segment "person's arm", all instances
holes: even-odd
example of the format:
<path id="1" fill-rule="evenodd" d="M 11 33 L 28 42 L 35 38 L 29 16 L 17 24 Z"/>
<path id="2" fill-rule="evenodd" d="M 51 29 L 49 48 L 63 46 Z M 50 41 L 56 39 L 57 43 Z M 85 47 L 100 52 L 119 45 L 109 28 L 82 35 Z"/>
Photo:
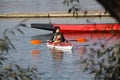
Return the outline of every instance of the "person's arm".
<path id="1" fill-rule="evenodd" d="M 69 42 L 69 41 L 65 39 L 64 35 L 62 33 L 62 41 L 65 42 Z"/>
<path id="2" fill-rule="evenodd" d="M 62 35 L 62 41 L 65 42 L 66 40 L 63 34 Z"/>
<path id="3" fill-rule="evenodd" d="M 48 40 L 53 41 L 54 41 L 55 34 L 56 33 L 52 34 L 51 38 Z"/>

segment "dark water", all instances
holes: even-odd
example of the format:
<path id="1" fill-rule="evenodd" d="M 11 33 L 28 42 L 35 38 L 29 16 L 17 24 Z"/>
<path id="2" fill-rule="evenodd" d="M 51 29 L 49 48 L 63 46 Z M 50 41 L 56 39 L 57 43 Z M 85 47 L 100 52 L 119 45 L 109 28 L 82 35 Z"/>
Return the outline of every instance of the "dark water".
<path id="1" fill-rule="evenodd" d="M 67 12 L 70 6 L 67 6 L 63 4 L 63 1 L 65 0 L 0 0 L 0 13 L 7 13 L 22 12 L 33 12 L 31 13 L 38 12 Z M 78 7 L 82 8 L 80 9 L 84 11 L 85 10 L 96 11 L 100 11 L 104 10 L 101 5 L 96 2 L 96 0 L 79 0 L 80 2 L 78 5 Z"/>
<path id="2" fill-rule="evenodd" d="M 24 68 L 30 67 L 34 67 L 37 68 L 38 71 L 40 76 L 41 76 L 41 80 L 91 80 L 92 76 L 87 72 L 83 72 L 83 65 L 79 63 L 82 59 L 82 58 L 87 56 L 90 52 L 90 48 L 98 49 L 102 48 L 100 46 L 101 42 L 103 45 L 104 43 L 106 47 L 109 47 L 113 45 L 119 39 L 119 35 L 107 34 L 92 34 L 94 33 L 88 34 L 80 34 L 82 33 L 76 34 L 64 34 L 66 39 L 70 40 L 73 39 L 81 38 L 85 38 L 89 41 L 82 43 L 84 42 L 75 42 L 77 41 L 70 42 L 74 45 L 73 50 L 69 51 L 66 52 L 57 50 L 55 51 L 50 50 L 46 45 L 46 43 L 42 43 L 39 45 L 34 45 L 30 43 L 30 40 L 35 39 L 39 39 L 43 41 L 46 41 L 50 36 L 51 32 L 49 31 L 42 30 L 26 27 L 28 28 L 26 28 L 19 26 L 19 27 L 24 33 L 24 35 L 20 34 L 15 28 L 12 28 L 17 25 L 24 20 L 23 18 L 19 19 L 15 18 L 11 19 L 11 18 L 9 19 L 0 19 L 0 37 L 2 37 L 2 34 L 5 29 L 8 28 L 12 29 L 15 33 L 17 35 L 14 35 L 11 33 L 6 34 L 10 37 L 10 38 L 12 42 L 15 46 L 17 50 L 18 51 L 12 50 L 10 50 L 9 54 L 5 55 L 8 57 L 8 61 L 4 64 L 13 63 L 13 64 L 15 63 L 19 65 Z M 38 19 L 29 19 L 23 22 L 24 23 L 28 24 L 36 22 L 44 23 L 48 23 L 50 19 L 40 19 L 36 18 Z M 63 18 L 65 19 L 58 19 L 52 18 L 52 22 L 55 23 L 70 23 L 71 20 L 69 19 Z M 84 19 L 79 19 L 78 21 L 74 19 L 72 22 L 79 23 L 84 23 L 87 21 Z M 104 18 L 103 20 L 105 19 L 109 21 L 114 22 L 114 20 L 110 18 Z M 101 20 L 99 21 L 99 18 L 95 20 L 98 20 L 99 23 Z"/>

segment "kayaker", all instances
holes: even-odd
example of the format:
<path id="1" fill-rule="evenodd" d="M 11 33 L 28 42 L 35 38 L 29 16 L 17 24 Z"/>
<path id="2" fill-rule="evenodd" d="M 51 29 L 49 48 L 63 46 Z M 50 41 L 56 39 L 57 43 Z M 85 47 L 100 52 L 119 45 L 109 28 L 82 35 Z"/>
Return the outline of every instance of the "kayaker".
<path id="1" fill-rule="evenodd" d="M 53 33 L 53 34 L 49 41 L 52 42 L 54 42 L 56 37 L 56 34 L 59 33 L 61 34 L 61 42 L 63 42 L 67 41 L 64 37 L 64 36 L 60 30 L 60 28 L 61 27 L 57 26 L 55 28 L 54 26 Z"/>
<path id="2" fill-rule="evenodd" d="M 62 34 L 63 33 L 60 32 L 56 33 L 56 37 L 54 41 L 53 40 L 53 44 L 57 44 L 58 43 L 63 42 L 62 39 Z"/>

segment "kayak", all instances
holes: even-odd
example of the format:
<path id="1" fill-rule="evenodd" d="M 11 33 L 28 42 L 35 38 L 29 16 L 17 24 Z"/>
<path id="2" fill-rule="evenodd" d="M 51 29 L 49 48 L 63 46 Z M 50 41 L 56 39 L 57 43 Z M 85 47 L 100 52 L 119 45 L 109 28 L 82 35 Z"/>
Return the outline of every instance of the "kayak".
<path id="1" fill-rule="evenodd" d="M 54 27 L 59 26 L 61 30 L 61 32 L 68 33 L 69 32 L 73 32 L 71 33 L 76 32 L 104 32 L 102 31 L 107 32 L 113 31 L 120 32 L 120 24 L 118 23 L 112 23 L 106 24 L 108 23 L 104 24 L 106 23 L 102 24 L 38 24 L 40 23 L 36 24 L 38 23 L 35 23 L 31 24 L 32 29 L 33 28 L 36 28 L 46 30 L 53 31 Z"/>
<path id="2" fill-rule="evenodd" d="M 47 42 L 47 47 L 48 47 L 52 49 L 63 50 L 72 50 L 73 46 L 71 43 L 63 42 L 58 43 L 54 45 L 53 44 L 52 42 Z"/>

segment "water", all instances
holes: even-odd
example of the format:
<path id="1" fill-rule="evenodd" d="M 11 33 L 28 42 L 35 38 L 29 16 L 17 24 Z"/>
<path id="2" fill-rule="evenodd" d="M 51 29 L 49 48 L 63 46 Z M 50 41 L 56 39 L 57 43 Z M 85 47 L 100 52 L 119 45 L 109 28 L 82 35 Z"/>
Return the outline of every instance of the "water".
<path id="1" fill-rule="evenodd" d="M 0 35 L 2 38 L 2 34 L 6 28 L 8 28 L 12 29 L 15 33 L 17 35 L 13 35 L 12 33 L 7 34 L 10 38 L 12 42 L 15 46 L 16 47 L 16 51 L 14 50 L 10 50 L 9 53 L 11 53 L 6 55 L 6 56 L 8 59 L 9 60 L 5 62 L 6 65 L 10 63 L 17 64 L 24 68 L 31 67 L 35 67 L 38 71 L 41 77 L 41 80 L 82 80 L 91 80 L 92 76 L 88 72 L 84 72 L 82 71 L 83 67 L 80 63 L 83 57 L 87 56 L 90 51 L 90 48 L 98 49 L 102 48 L 100 46 L 101 43 L 106 45 L 106 47 L 110 47 L 112 45 L 119 39 L 119 35 L 114 36 L 111 34 L 88 34 L 64 34 L 66 39 L 70 40 L 73 39 L 82 38 L 86 38 L 88 41 L 84 43 L 78 42 L 71 42 L 74 46 L 72 51 L 69 51 L 65 52 L 57 50 L 58 51 L 53 51 L 49 49 L 46 45 L 46 43 L 42 43 L 39 45 L 32 45 L 30 42 L 30 40 L 35 39 L 39 39 L 43 41 L 46 41 L 50 36 L 51 32 L 49 31 L 42 30 L 31 28 L 25 28 L 20 26 L 17 28 L 19 28 L 23 31 L 25 35 L 20 34 L 17 30 L 16 32 L 16 28 L 13 28 L 13 27 L 17 25 L 21 22 L 28 24 L 33 23 L 39 23 L 37 22 L 44 23 L 49 23 L 50 19 L 45 18 L 41 19 L 41 18 L 34 19 L 34 18 L 23 21 L 26 19 L 22 18 L 18 18 L 20 19 L 15 18 L 11 19 L 13 18 L 8 19 L 2 18 L 4 19 L 0 19 Z M 63 18 L 58 19 L 52 18 L 52 23 L 62 23 L 66 22 L 67 23 L 71 23 L 69 18 L 65 19 L 67 18 L 61 19 Z M 81 19 L 81 17 L 79 20 L 73 19 L 72 22 L 79 23 L 86 22 L 85 19 Z M 114 20 L 110 18 L 106 18 L 102 19 L 100 21 L 105 19 L 112 22 L 114 22 Z M 99 23 L 99 18 L 97 20 Z"/>
<path id="2" fill-rule="evenodd" d="M 22 13 L 27 12 L 32 12 L 30 13 L 34 12 L 32 13 L 37 12 L 67 12 L 69 8 L 70 7 L 72 6 L 67 6 L 63 4 L 63 1 L 65 0 L 0 0 L 0 13 L 9 13 L 20 12 L 24 12 Z M 102 11 L 104 10 L 102 6 L 95 1 L 97 0 L 79 0 L 80 2 L 78 6 L 80 7 L 82 11 L 88 10 L 93 11 Z"/>
<path id="3" fill-rule="evenodd" d="M 2 18 L 0 20 L 0 37 L 2 37 L 2 32 L 3 34 L 4 30 L 8 28 L 13 30 L 15 33 L 15 35 L 9 32 L 7 35 L 9 37 L 16 48 L 16 52 L 15 50 L 10 50 L 9 53 L 11 53 L 6 55 L 7 59 L 9 60 L 5 62 L 5 66 L 6 65 L 10 63 L 21 65 L 19 66 L 24 68 L 31 67 L 35 67 L 38 71 L 42 80 L 91 80 L 92 76 L 88 72 L 84 72 L 82 71 L 83 67 L 80 63 L 83 57 L 87 56 L 90 51 L 90 48 L 98 49 L 100 48 L 100 44 L 106 44 L 106 47 L 109 47 L 115 43 L 119 38 L 119 36 L 114 36 L 111 34 L 64 34 L 66 39 L 70 40 L 72 39 L 76 39 L 82 37 L 88 39 L 88 41 L 84 43 L 76 42 L 71 42 L 74 46 L 72 51 L 69 51 L 65 52 L 57 50 L 58 51 L 52 51 L 46 46 L 46 42 L 39 45 L 32 45 L 29 40 L 35 39 L 39 39 L 43 41 L 46 41 L 50 36 L 51 32 L 49 31 L 42 30 L 31 28 L 24 28 L 20 26 L 19 27 L 24 33 L 25 35 L 20 34 L 15 27 L 17 25 L 22 22 L 23 23 L 28 24 L 28 25 L 32 23 L 50 23 L 65 24 L 69 23 L 76 24 L 86 24 L 88 19 L 90 22 L 88 23 L 114 23 L 117 21 L 114 19 L 109 17 L 105 17 L 103 18 L 54 18 L 28 18 L 25 22 L 24 20 L 26 19 L 22 18 L 8 18 L 10 19 Z M 25 12 L 67 12 L 67 11 L 70 6 L 69 7 L 62 4 L 63 0 L 14 0 L 0 0 L 0 13 L 4 13 Z M 100 5 L 94 0 L 80 0 L 80 6 L 82 10 L 95 10 L 100 11 L 104 10 L 101 5 Z"/>

